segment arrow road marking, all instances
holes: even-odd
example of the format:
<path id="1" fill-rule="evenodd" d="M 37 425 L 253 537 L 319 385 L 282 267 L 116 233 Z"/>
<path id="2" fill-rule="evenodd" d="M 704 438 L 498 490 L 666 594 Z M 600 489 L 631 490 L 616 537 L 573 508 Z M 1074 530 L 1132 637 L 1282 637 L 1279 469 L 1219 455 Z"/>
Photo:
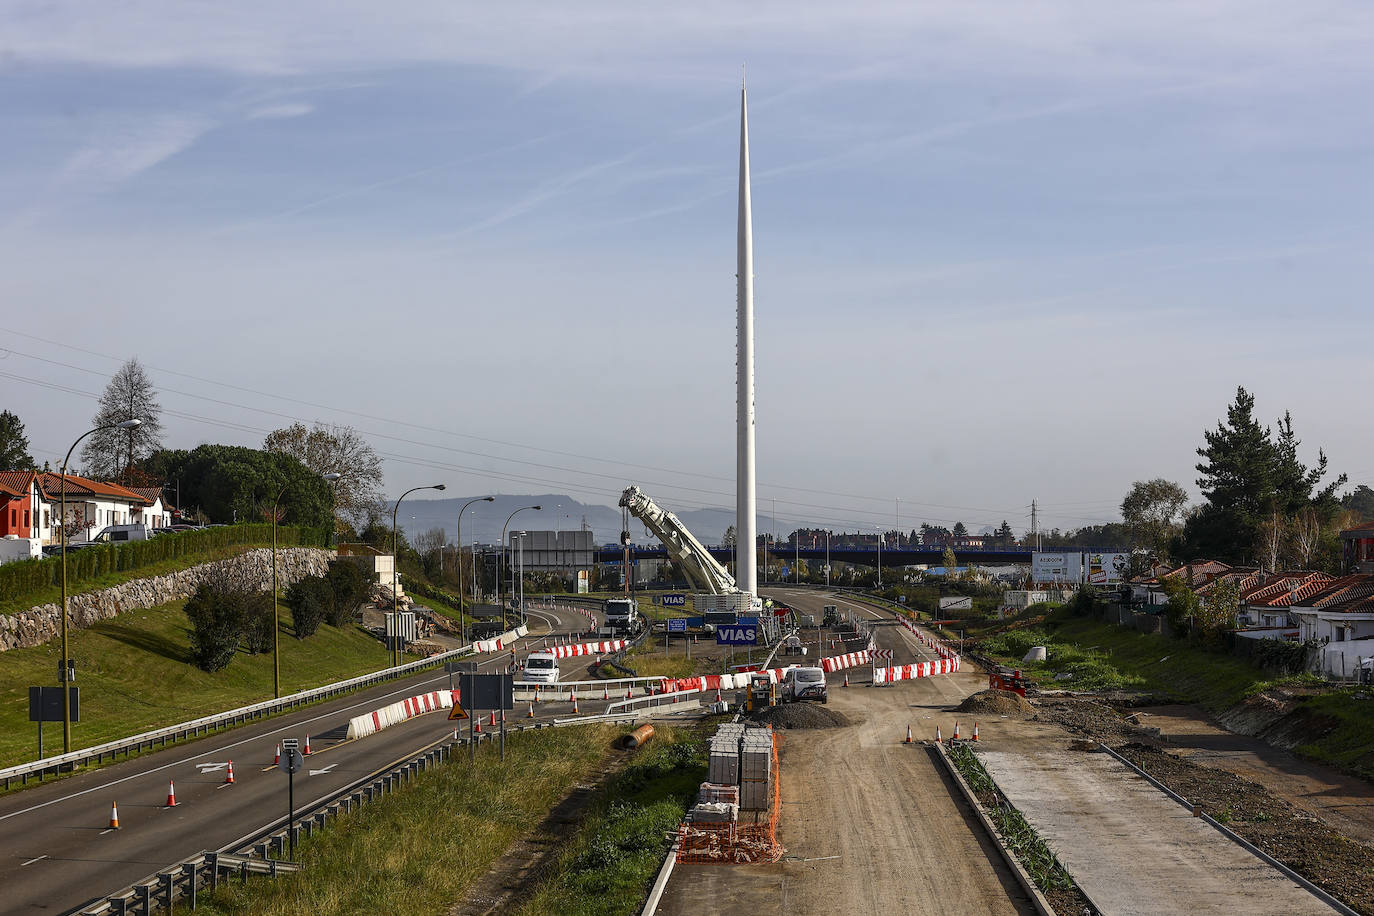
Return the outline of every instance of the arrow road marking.
<path id="1" fill-rule="evenodd" d="M 319 775 L 327 774 L 339 764 L 331 764 L 331 765 L 322 769 L 313 769 L 309 770 L 309 775 L 313 777 Z"/>
<path id="2" fill-rule="evenodd" d="M 207 762 L 195 763 L 202 775 L 224 769 L 228 766 L 227 762 L 219 763 Z"/>

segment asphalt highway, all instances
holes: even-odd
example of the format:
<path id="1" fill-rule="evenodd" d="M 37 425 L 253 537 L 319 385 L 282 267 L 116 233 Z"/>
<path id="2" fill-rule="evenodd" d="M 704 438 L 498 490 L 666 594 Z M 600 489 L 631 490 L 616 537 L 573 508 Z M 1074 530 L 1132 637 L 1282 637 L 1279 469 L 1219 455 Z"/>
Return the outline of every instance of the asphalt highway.
<path id="1" fill-rule="evenodd" d="M 295 775 L 295 802 L 298 810 L 322 801 L 350 783 L 452 735 L 453 725 L 442 712 L 427 714 L 354 741 L 344 740 L 348 719 L 407 697 L 449 687 L 448 674 L 431 671 L 123 762 L 51 782 L 0 798 L 0 913 L 59 913 L 105 896 L 187 856 L 227 846 L 287 816 L 287 775 L 273 766 L 278 744 L 283 738 L 309 738 L 313 754 L 306 759 L 306 771 Z M 522 653 L 538 646 L 544 634 L 582 632 L 587 621 L 576 614 L 543 610 L 531 614 L 531 635 L 516 648 Z M 540 718 L 570 715 L 569 703 L 543 703 L 535 711 Z M 483 671 L 504 670 L 514 653 L 506 652 L 479 661 Z M 112 803 L 118 803 L 120 830 L 108 829 Z M 169 780 L 175 784 L 176 807 L 167 807 Z M 227 765 L 232 759 L 236 781 L 225 783 Z"/>

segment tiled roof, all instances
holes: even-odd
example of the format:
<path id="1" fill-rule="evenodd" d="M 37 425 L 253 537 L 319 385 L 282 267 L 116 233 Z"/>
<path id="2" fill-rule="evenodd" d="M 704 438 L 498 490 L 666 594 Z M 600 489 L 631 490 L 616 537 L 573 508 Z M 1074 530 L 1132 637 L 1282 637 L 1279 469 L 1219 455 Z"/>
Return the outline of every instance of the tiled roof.
<path id="1" fill-rule="evenodd" d="M 159 487 L 128 487 L 129 490 L 145 498 L 151 504 L 161 498 L 163 493 L 163 488 Z"/>
<path id="2" fill-rule="evenodd" d="M 1301 601 L 1323 589 L 1331 582 L 1333 577 L 1325 573 L 1313 571 L 1293 571 L 1270 574 L 1266 580 L 1242 595 L 1242 603 L 1257 607 L 1286 607 L 1291 605 L 1295 599 Z"/>
<path id="3" fill-rule="evenodd" d="M 68 496 L 94 496 L 150 505 L 152 501 L 136 492 L 117 484 L 96 481 L 68 473 L 66 477 L 66 492 Z M 50 501 L 58 499 L 61 491 L 62 475 L 54 473 L 41 473 L 39 477 L 39 484 L 45 498 Z"/>
<path id="4" fill-rule="evenodd" d="M 1301 607 L 1313 607 L 1325 609 L 1374 594 L 1374 576 L 1366 574 L 1352 574 L 1337 578 L 1325 583 L 1325 587 L 1308 596 L 1302 600 Z"/>
<path id="5" fill-rule="evenodd" d="M 1374 521 L 1362 523 L 1352 528 L 1341 531 L 1339 537 L 1349 539 L 1374 537 Z"/>
<path id="6" fill-rule="evenodd" d="M 0 492 L 12 498 L 22 497 L 31 492 L 32 484 L 35 475 L 34 471 L 9 471 L 0 473 Z"/>

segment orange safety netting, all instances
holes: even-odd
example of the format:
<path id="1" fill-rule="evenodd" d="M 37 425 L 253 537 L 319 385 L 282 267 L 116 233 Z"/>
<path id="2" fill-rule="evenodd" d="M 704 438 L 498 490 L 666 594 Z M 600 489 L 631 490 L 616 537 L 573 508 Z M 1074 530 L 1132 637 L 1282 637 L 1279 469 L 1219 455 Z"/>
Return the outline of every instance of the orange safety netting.
<path id="1" fill-rule="evenodd" d="M 755 821 L 751 823 L 740 822 L 724 824 L 679 824 L 678 841 L 677 863 L 719 864 L 769 863 L 778 861 L 786 850 L 775 838 L 780 811 L 780 772 L 778 752 L 781 736 L 775 731 L 772 737 L 772 788 L 770 804 L 766 819 L 762 819 L 763 812 L 754 813 Z"/>

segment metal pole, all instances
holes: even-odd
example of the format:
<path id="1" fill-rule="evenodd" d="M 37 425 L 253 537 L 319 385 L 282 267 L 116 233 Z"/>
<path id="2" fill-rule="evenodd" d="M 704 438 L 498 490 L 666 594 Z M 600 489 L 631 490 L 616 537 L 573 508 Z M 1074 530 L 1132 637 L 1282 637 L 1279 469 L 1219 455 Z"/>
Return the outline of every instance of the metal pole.
<path id="1" fill-rule="evenodd" d="M 278 594 L 277 535 L 277 519 L 279 498 L 275 501 L 271 518 L 272 526 L 272 570 L 273 574 L 272 591 L 273 637 L 274 698 L 280 698 L 280 673 L 278 635 L 279 626 L 277 600 Z"/>
<path id="2" fill-rule="evenodd" d="M 288 839 L 290 851 L 289 855 L 294 859 L 295 845 L 294 814 L 294 783 L 295 761 L 295 750 L 289 751 L 288 775 Z"/>
<path id="3" fill-rule="evenodd" d="M 825 584 L 827 588 L 830 586 L 830 554 L 831 532 L 827 529 L 826 536 L 826 561 Z"/>
<path id="4" fill-rule="evenodd" d="M 445 484 L 414 487 L 402 493 L 393 507 L 393 624 L 392 628 L 394 635 L 390 637 L 392 644 L 392 663 L 393 667 L 399 666 L 402 652 L 402 644 L 400 640 L 399 598 L 398 591 L 398 568 L 399 564 L 398 543 L 398 512 L 401 501 L 408 495 L 413 492 L 424 489 L 445 490 Z"/>
<path id="5" fill-rule="evenodd" d="M 457 550 L 457 574 L 459 601 L 460 627 L 460 642 L 466 642 L 466 626 L 463 603 L 461 567 L 461 550 L 462 546 L 461 531 L 461 517 L 467 507 L 479 501 L 494 502 L 495 496 L 488 496 L 471 500 L 465 503 L 460 509 L 457 520 L 455 539 Z M 474 548 L 472 556 L 473 568 L 474 596 L 476 592 L 476 541 L 474 538 Z"/>

